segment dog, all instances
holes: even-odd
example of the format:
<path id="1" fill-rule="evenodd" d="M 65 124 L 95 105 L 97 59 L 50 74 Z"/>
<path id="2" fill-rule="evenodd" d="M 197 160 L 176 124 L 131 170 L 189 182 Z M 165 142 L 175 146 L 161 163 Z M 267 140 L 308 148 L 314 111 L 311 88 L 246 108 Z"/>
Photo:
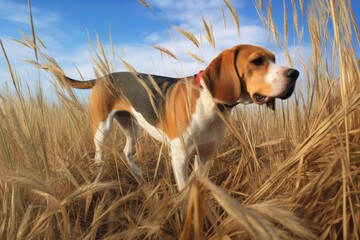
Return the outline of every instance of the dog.
<path id="1" fill-rule="evenodd" d="M 102 160 L 102 147 L 111 129 L 113 119 L 117 121 L 126 138 L 126 143 L 123 151 L 131 169 L 136 175 L 141 176 L 140 170 L 134 161 L 133 150 L 140 126 L 144 129 L 154 138 L 169 146 L 173 170 L 178 190 L 184 189 L 188 176 L 188 160 L 194 157 L 194 172 L 201 167 L 208 168 L 215 153 L 225 136 L 226 126 L 224 120 L 229 118 L 231 112 L 237 104 L 246 104 L 255 103 L 260 105 L 265 104 L 270 108 L 275 110 L 275 98 L 286 99 L 292 95 L 299 73 L 296 69 L 280 66 L 275 63 L 275 55 L 268 50 L 261 47 L 250 45 L 238 45 L 222 52 L 202 71 L 195 75 L 183 78 L 173 78 L 155 75 L 127 72 L 112 73 L 96 79 L 87 81 L 78 81 L 65 76 L 61 76 L 71 87 L 81 89 L 92 89 L 89 100 L 94 140 L 96 150 L 95 157 L 95 162 L 100 164 Z"/>

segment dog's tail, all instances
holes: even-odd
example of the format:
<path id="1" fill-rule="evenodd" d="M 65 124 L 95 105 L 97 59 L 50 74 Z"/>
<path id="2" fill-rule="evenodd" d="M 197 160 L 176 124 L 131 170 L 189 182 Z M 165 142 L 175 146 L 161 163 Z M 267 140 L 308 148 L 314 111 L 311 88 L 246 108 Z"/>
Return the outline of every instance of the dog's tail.
<path id="1" fill-rule="evenodd" d="M 45 65 L 40 65 L 37 67 L 45 70 L 53 74 L 54 76 L 63 87 L 68 87 L 68 86 L 79 89 L 89 89 L 95 86 L 96 82 L 96 80 L 95 79 L 86 81 L 80 81 L 72 79 L 65 75 L 65 74 L 59 66 L 54 60 L 53 64 Z"/>
<path id="2" fill-rule="evenodd" d="M 81 89 L 90 89 L 96 84 L 96 80 L 94 79 L 95 80 L 80 81 L 72 79 L 66 76 L 63 76 L 63 80 L 65 80 L 67 84 L 74 88 Z"/>
<path id="3" fill-rule="evenodd" d="M 96 82 L 95 78 L 94 80 L 83 81 L 75 80 L 66 76 L 63 71 L 55 61 L 56 60 L 50 59 L 50 64 L 46 65 L 38 65 L 37 67 L 45 70 L 48 71 L 53 74 L 53 75 L 58 81 L 62 86 L 67 87 L 71 86 L 69 87 L 80 89 L 90 89 L 95 86 Z"/>

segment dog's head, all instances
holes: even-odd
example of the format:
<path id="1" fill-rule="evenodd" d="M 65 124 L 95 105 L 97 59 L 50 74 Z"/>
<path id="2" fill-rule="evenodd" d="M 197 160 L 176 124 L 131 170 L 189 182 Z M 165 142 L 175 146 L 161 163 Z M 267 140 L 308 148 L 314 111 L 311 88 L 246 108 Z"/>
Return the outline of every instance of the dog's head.
<path id="1" fill-rule="evenodd" d="M 273 53 L 261 47 L 249 45 L 239 45 L 229 49 L 225 50 L 216 57 L 205 70 L 203 74 L 203 80 L 207 88 L 213 96 L 214 100 L 224 105 L 233 106 L 239 103 L 249 103 L 253 102 L 259 104 L 265 104 L 272 109 L 275 109 L 275 98 L 285 99 L 291 96 L 294 90 L 296 81 L 299 75 L 297 70 L 275 64 L 275 57 Z"/>

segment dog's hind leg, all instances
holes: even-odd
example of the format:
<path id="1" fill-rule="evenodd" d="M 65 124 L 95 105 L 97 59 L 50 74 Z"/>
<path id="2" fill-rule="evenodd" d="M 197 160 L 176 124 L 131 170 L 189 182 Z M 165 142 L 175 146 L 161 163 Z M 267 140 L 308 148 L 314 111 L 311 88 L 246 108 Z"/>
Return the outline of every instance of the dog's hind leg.
<path id="1" fill-rule="evenodd" d="M 100 164 L 101 164 L 102 158 L 102 147 L 105 143 L 107 137 L 110 132 L 112 127 L 112 123 L 114 116 L 116 112 L 111 112 L 108 116 L 104 121 L 96 121 L 96 119 L 93 119 L 94 123 L 93 122 L 94 142 L 96 150 L 95 155 L 95 163 Z"/>
<path id="2" fill-rule="evenodd" d="M 141 172 L 139 168 L 136 164 L 133 157 L 133 151 L 138 134 L 138 125 L 136 121 L 131 115 L 129 112 L 124 111 L 120 111 L 116 113 L 115 118 L 117 121 L 126 138 L 126 142 L 125 146 L 123 150 L 131 170 L 134 174 L 140 177 L 141 177 Z"/>

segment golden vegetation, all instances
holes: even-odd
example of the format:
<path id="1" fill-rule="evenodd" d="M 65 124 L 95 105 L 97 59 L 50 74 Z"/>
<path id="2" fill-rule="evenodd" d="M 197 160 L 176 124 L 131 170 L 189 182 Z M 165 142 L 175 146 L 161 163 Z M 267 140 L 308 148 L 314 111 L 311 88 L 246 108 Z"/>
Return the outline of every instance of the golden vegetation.
<path id="1" fill-rule="evenodd" d="M 334 1 L 316 0 L 311 8 L 306 8 L 303 1 L 299 1 L 302 16 L 306 16 L 309 28 L 312 55 L 307 59 L 302 59 L 301 79 L 304 83 L 302 88 L 298 87 L 295 97 L 279 105 L 277 112 L 271 112 L 261 107 L 244 107 L 236 111 L 234 120 L 230 123 L 230 131 L 216 157 L 209 178 L 193 179 L 189 192 L 177 193 L 167 149 L 143 133 L 139 138 L 135 157 L 142 169 L 144 179 L 139 179 L 132 175 L 122 154 L 124 139 L 120 131 L 113 131 L 106 147 L 105 165 L 100 169 L 93 165 L 94 148 L 90 131 L 91 125 L 87 107 L 77 101 L 75 95 L 64 94 L 63 90 L 55 85 L 61 104 L 46 102 L 40 88 L 26 98 L 21 90 L 21 82 L 14 73 L 2 45 L 2 50 L 16 91 L 12 94 L 4 89 L 0 94 L 0 239 L 7 239 L 239 239 L 360 239 L 360 81 L 359 64 L 353 48 L 359 38 L 358 30 L 349 1 Z M 264 24 L 268 26 L 278 44 L 287 54 L 288 35 L 288 24 L 294 24 L 299 43 L 303 35 L 297 14 L 296 1 L 291 2 L 296 17 L 288 23 L 286 19 L 292 15 L 284 13 L 284 38 L 279 37 L 281 31 L 275 28 L 271 6 L 266 8 L 267 16 L 263 13 L 263 1 L 258 1 L 256 5 Z M 35 42 L 26 36 L 21 43 L 35 50 L 42 67 L 62 72 L 57 64 L 40 51 Z M 110 70 L 109 63 L 99 42 L 100 51 L 95 66 L 100 75 Z M 203 19 L 206 35 L 210 43 L 215 46 L 211 25 Z M 197 46 L 198 41 L 191 32 L 175 28 Z M 172 57 L 170 50 L 155 46 L 160 51 Z M 225 1 L 234 19 L 236 12 L 231 5 Z M 151 8 L 145 1 L 138 1 L 145 6 Z"/>

